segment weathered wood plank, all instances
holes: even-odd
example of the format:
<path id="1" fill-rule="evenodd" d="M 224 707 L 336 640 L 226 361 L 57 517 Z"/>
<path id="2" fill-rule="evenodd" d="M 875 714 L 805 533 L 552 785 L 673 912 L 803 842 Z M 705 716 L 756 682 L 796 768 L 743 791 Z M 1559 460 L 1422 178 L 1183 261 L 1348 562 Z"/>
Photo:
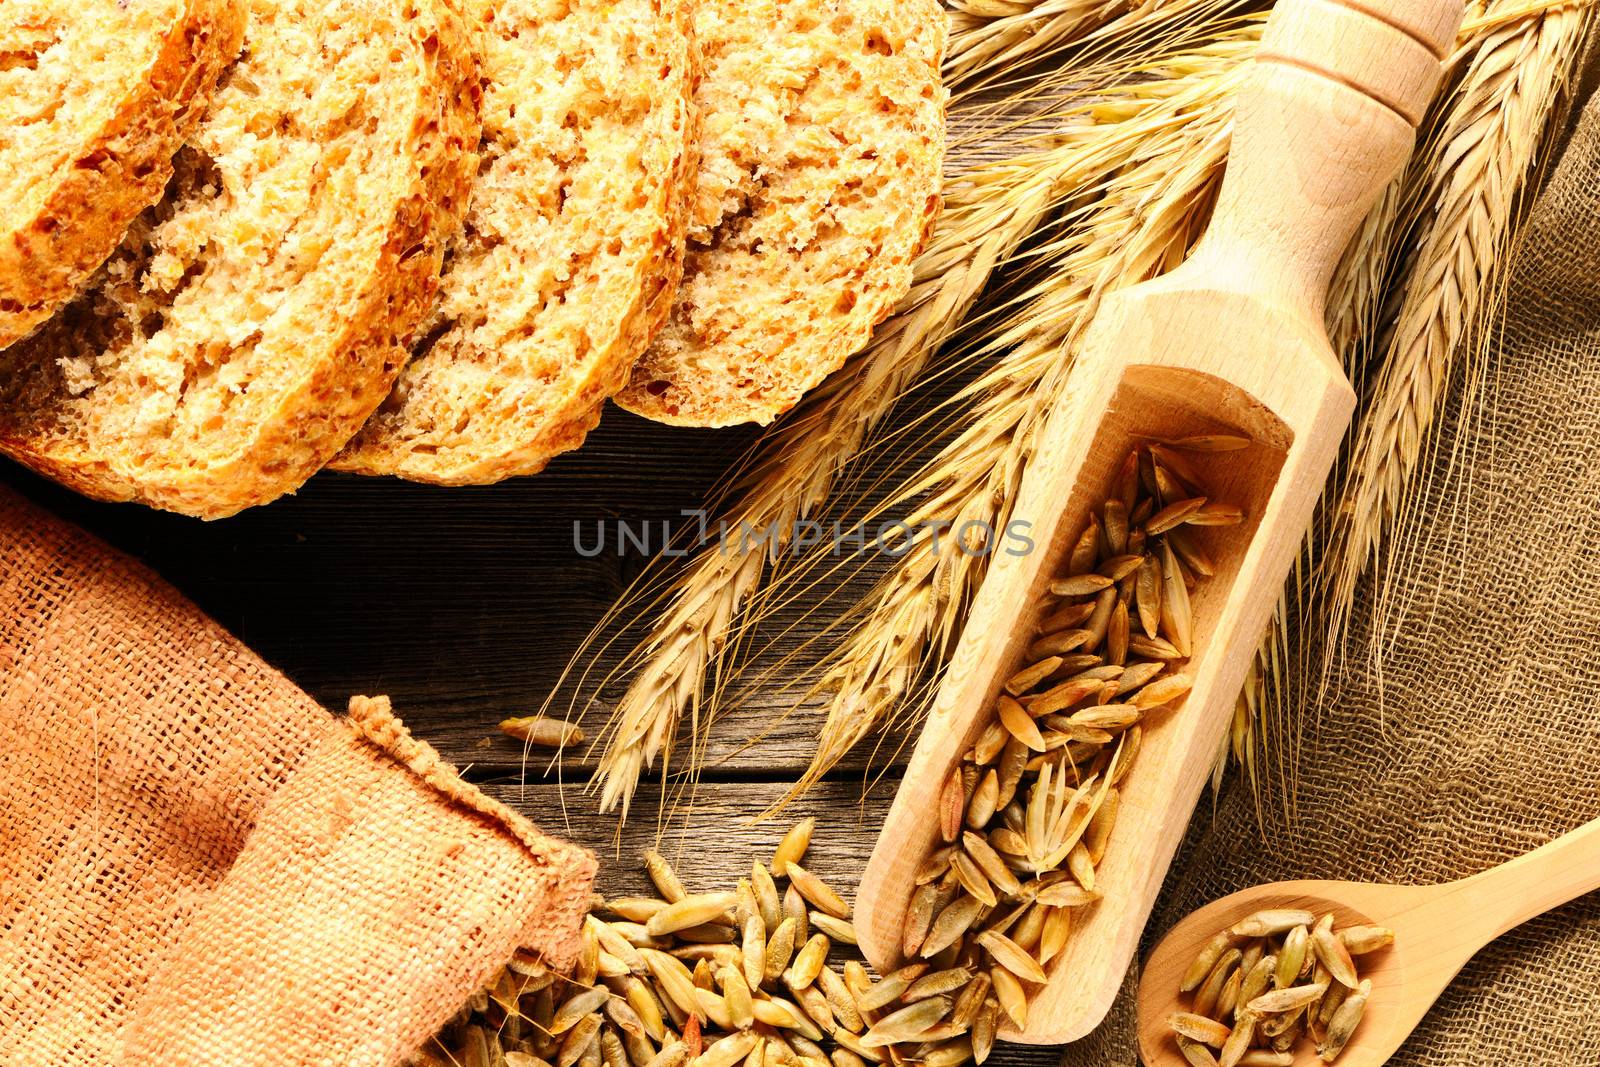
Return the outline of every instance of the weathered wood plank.
<path id="1" fill-rule="evenodd" d="M 638 859 L 645 848 L 657 847 L 672 863 L 691 892 L 733 888 L 755 860 L 770 864 L 773 850 L 786 829 L 801 817 L 815 816 L 817 826 L 805 865 L 850 900 L 892 796 L 891 781 L 865 793 L 856 784 L 826 782 L 779 817 L 754 823 L 751 817 L 782 797 L 783 787 L 773 783 L 707 782 L 668 819 L 660 822 L 654 802 L 644 803 L 618 836 L 614 817 L 594 815 L 588 800 L 569 788 L 564 802 L 557 786 L 487 785 L 486 792 L 539 822 L 549 832 L 560 833 L 595 850 L 602 860 L 598 888 L 608 895 L 654 894 Z M 1057 1062 L 1059 1049 L 1049 1046 L 1000 1045 L 988 1063 L 1002 1067 L 1041 1067 Z M 836 949 L 834 964 L 847 958 Z"/>

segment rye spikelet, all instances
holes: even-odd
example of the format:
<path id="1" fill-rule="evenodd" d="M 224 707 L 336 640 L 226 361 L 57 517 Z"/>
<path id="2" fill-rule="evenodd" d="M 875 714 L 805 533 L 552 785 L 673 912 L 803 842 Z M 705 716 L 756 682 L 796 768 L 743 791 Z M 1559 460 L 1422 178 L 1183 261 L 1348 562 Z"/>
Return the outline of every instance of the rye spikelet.
<path id="1" fill-rule="evenodd" d="M 1069 377 L 1072 348 L 1105 293 L 1174 267 L 1198 235 L 1225 156 L 1233 96 L 1261 26 L 1254 20 L 1241 23 L 1213 44 L 1186 57 L 1184 70 L 1173 78 L 1176 88 L 1134 119 L 1141 133 L 1122 163 L 1039 258 L 1043 278 L 1021 302 L 1012 322 L 989 342 L 993 366 L 968 389 L 976 400 L 967 428 L 896 495 L 899 502 L 919 501 L 909 523 L 936 516 L 955 525 L 981 520 L 990 529 L 1003 530 L 1034 438 Z M 814 758 L 795 790 L 804 791 L 902 704 L 929 658 L 948 651 L 983 571 L 985 556 L 944 545 L 938 553 L 924 535 L 881 583 L 867 615 L 825 662 L 819 689 L 833 692 Z M 1103 102 L 1101 117 L 1123 114 L 1121 103 Z"/>
<path id="2" fill-rule="evenodd" d="M 1528 11 L 1519 0 L 1489 9 L 1477 34 L 1463 45 L 1465 70 L 1446 102 L 1410 180 L 1415 238 L 1375 382 L 1367 399 L 1327 548 L 1329 649 L 1336 648 L 1349 616 L 1358 580 L 1379 555 L 1385 538 L 1404 508 L 1407 484 L 1422 455 L 1439 400 L 1458 360 L 1487 338 L 1482 326 L 1491 313 L 1513 238 L 1520 203 L 1567 86 L 1592 10 L 1586 6 L 1549 7 L 1508 19 L 1494 9 L 1512 5 Z"/>

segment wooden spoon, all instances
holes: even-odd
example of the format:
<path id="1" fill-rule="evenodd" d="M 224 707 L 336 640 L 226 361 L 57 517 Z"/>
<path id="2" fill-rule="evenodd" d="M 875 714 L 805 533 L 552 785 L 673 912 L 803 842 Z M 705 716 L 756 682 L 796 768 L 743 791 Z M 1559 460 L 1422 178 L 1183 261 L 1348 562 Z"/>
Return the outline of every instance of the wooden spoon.
<path id="1" fill-rule="evenodd" d="M 880 969 L 896 965 L 915 868 L 937 843 L 936 797 L 948 776 L 989 720 L 1002 683 L 1020 663 L 1042 595 L 1091 509 L 1104 502 L 1117 467 L 1135 442 L 1148 435 L 1243 434 L 1255 442 L 1245 451 L 1212 456 L 1205 476 L 1217 499 L 1245 505 L 1247 520 L 1204 541 L 1218 568 L 1194 598 L 1193 688 L 1183 707 L 1146 732 L 1143 748 L 1123 786 L 1121 815 L 1097 878 L 1105 898 L 1078 914 L 1078 927 L 1043 988 L 1034 991 L 1025 1032 L 1001 1032 L 1007 1039 L 1044 1044 L 1079 1038 L 1095 1026 L 1109 1009 L 1229 722 L 1235 700 L 1346 429 L 1354 395 L 1328 344 L 1323 322 L 1327 285 L 1342 251 L 1384 186 L 1407 159 L 1461 17 L 1461 0 L 1279 0 L 1239 97 L 1232 150 L 1212 222 L 1192 257 L 1172 273 L 1108 297 L 1085 338 L 1070 390 L 1047 420 L 1019 491 L 1015 517 L 1030 524 L 1035 550 L 1026 554 L 995 553 L 858 892 L 857 932 L 867 956 Z"/>
<path id="2" fill-rule="evenodd" d="M 1600 822 L 1599 818 L 1530 853 L 1475 876 L 1437 886 L 1403 886 L 1331 881 L 1290 881 L 1254 887 L 1217 900 L 1186 917 L 1165 936 L 1147 960 L 1138 991 L 1138 1032 L 1145 1067 L 1188 1067 L 1168 1031 L 1167 1018 L 1181 1008 L 1178 990 L 1182 975 L 1208 940 L 1253 912 L 1267 908 L 1291 908 L 1334 914 L 1336 925 L 1373 924 L 1390 927 L 1396 934 L 1393 946 L 1357 959 L 1360 974 L 1374 983 L 1364 1020 L 1337 1060 L 1338 1067 L 1379 1067 L 1398 1049 L 1460 969 L 1485 944 L 1526 921 L 1600 887 Z M 1321 1064 L 1306 1042 L 1297 1056 L 1296 1065 Z"/>

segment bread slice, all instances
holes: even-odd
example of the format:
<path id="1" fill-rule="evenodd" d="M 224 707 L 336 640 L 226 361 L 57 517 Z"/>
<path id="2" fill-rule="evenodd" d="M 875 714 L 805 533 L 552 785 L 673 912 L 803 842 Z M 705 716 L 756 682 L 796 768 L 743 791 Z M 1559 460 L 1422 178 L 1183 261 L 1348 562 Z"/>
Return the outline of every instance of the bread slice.
<path id="1" fill-rule="evenodd" d="M 450 255 L 439 314 L 390 396 L 333 466 L 337 469 L 443 484 L 484 483 L 538 471 L 556 454 L 578 446 L 664 316 L 681 272 L 683 232 L 694 161 L 693 66 L 687 0 L 472 0 L 469 6 L 486 30 L 483 160 L 462 238 Z"/>
<path id="2" fill-rule="evenodd" d="M 220 70 L 237 54 L 245 19 L 244 7 L 230 0 L 5 0 L 0 5 L 0 349 L 17 341 L 61 307 L 109 256 L 136 215 L 159 198 L 172 172 L 171 158 L 206 106 Z"/>
<path id="3" fill-rule="evenodd" d="M 221 517 L 292 491 L 342 447 L 385 395 L 406 356 L 406 342 L 434 305 L 444 248 L 458 224 L 476 164 L 478 77 L 466 26 L 445 0 L 250 0 L 244 55 L 225 74 L 206 116 L 183 151 L 164 199 L 142 215 L 87 291 L 30 338 L 0 353 L 0 449 L 90 496 L 139 501 L 201 517 Z"/>
<path id="4" fill-rule="evenodd" d="M 868 342 L 873 326 L 889 313 L 911 283 L 911 264 L 938 210 L 946 96 L 938 75 L 946 38 L 946 19 L 936 0 L 702 0 L 694 23 L 706 67 L 697 101 L 703 112 L 702 159 L 683 278 L 667 322 L 617 398 L 622 407 L 661 422 L 701 426 L 770 422 Z"/>

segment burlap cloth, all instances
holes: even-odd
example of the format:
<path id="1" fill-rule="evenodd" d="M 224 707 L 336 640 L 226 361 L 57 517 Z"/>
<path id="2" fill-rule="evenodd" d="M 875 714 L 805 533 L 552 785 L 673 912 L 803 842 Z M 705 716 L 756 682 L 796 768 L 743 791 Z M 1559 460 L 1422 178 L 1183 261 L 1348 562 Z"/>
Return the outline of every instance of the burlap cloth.
<path id="1" fill-rule="evenodd" d="M 522 945 L 563 966 L 573 957 L 596 866 L 587 852 L 550 838 L 460 780 L 429 747 L 410 738 L 383 699 L 355 698 L 343 720 L 328 714 L 149 572 L 0 488 L 0 1063 L 3 1067 L 391 1065 L 408 1056 Z"/>
<path id="2" fill-rule="evenodd" d="M 1212 810 L 1204 799 L 1146 935 L 1145 949 L 1193 907 L 1248 885 L 1286 878 L 1323 877 L 1429 884 L 1477 873 L 1600 816 L 1600 104 L 1590 95 L 1529 214 L 1510 274 L 1507 307 L 1483 359 L 1467 360 L 1453 376 L 1435 443 L 1416 476 L 1418 495 L 1361 594 L 1331 692 L 1320 690 L 1320 649 L 1313 642 L 1290 678 L 1286 704 L 1297 725 L 1280 733 L 1261 770 L 1263 830 L 1247 783 L 1235 777 Z M 1595 1067 L 1600 1064 L 1600 893 L 1591 895 L 1503 936 L 1470 962 L 1392 1063 L 1406 1067 Z M 1136 971 L 1106 1026 L 1065 1053 L 1068 1067 L 1134 1064 L 1130 995 Z"/>

